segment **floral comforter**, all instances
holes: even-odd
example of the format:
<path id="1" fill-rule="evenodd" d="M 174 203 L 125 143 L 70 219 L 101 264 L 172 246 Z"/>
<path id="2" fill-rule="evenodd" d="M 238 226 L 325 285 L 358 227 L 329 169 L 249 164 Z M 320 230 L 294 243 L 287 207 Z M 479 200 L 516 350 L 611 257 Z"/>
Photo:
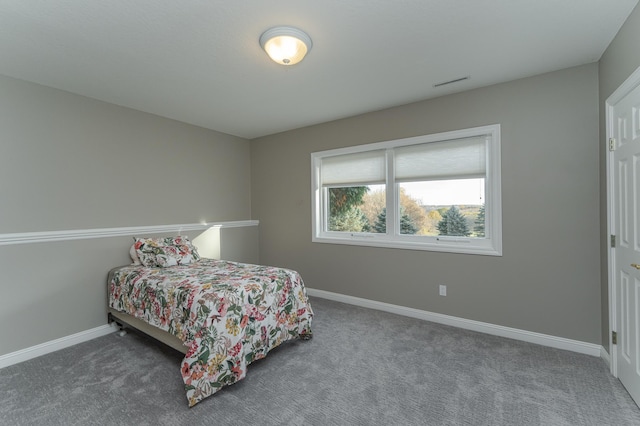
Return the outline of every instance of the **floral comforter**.
<path id="1" fill-rule="evenodd" d="M 160 268 L 149 268 L 138 265 L 126 266 L 113 271 L 109 280 L 109 307 L 145 321 L 178 337 L 189 347 L 182 364 L 181 371 L 190 407 L 222 388 L 245 377 L 248 364 L 255 360 L 265 357 L 268 352 L 285 341 L 300 337 L 310 338 L 313 313 L 300 275 L 293 270 L 210 259 L 202 259 L 189 265 Z"/>

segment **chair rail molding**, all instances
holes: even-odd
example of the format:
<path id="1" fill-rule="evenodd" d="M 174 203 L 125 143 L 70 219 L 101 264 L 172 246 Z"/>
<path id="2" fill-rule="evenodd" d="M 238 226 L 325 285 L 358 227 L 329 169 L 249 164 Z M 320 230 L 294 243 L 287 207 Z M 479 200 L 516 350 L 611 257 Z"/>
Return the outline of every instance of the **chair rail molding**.
<path id="1" fill-rule="evenodd" d="M 122 236 L 176 232 L 179 234 L 184 231 L 191 231 L 206 230 L 212 228 L 228 228 L 258 226 L 259 221 L 255 220 L 243 220 L 241 221 L 232 221 L 208 223 L 178 224 L 145 226 L 104 228 L 54 231 L 43 231 L 20 233 L 12 233 L 0 234 L 0 246 L 7 245 L 34 243 L 45 243 L 49 242 L 88 239 L 104 238 Z"/>

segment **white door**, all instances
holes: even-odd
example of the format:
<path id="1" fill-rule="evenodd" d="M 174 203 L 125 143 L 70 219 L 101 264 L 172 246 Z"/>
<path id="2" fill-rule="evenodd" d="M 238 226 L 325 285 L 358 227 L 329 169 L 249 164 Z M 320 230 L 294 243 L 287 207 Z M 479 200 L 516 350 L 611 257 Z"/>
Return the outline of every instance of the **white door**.
<path id="1" fill-rule="evenodd" d="M 615 362 L 617 366 L 617 376 L 640 407 L 640 85 L 636 83 L 634 87 L 626 87 L 626 94 L 622 95 L 614 104 L 609 105 L 608 130 L 610 141 L 609 177 L 612 182 L 610 189 L 610 226 L 616 240 L 610 256 L 611 263 L 612 295 L 615 303 L 612 330 L 616 330 L 617 344 L 615 351 Z"/>

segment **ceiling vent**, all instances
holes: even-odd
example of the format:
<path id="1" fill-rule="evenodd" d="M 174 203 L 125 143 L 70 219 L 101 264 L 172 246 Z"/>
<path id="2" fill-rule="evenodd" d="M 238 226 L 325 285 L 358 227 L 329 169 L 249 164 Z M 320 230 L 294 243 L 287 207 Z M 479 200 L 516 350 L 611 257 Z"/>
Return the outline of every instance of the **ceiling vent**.
<path id="1" fill-rule="evenodd" d="M 438 83 L 433 85 L 433 87 L 440 87 L 446 85 L 455 83 L 470 79 L 470 76 L 464 76 L 466 77 L 459 78 L 444 82 Z"/>

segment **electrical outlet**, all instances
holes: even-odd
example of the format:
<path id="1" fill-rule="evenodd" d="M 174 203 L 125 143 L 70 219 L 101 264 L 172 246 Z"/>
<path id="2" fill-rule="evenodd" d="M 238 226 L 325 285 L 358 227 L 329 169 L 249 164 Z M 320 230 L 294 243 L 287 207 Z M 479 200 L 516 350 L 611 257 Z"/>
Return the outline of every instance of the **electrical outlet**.
<path id="1" fill-rule="evenodd" d="M 447 294 L 447 286 L 445 285 L 440 285 L 439 288 L 439 295 L 442 296 L 446 296 Z"/>

